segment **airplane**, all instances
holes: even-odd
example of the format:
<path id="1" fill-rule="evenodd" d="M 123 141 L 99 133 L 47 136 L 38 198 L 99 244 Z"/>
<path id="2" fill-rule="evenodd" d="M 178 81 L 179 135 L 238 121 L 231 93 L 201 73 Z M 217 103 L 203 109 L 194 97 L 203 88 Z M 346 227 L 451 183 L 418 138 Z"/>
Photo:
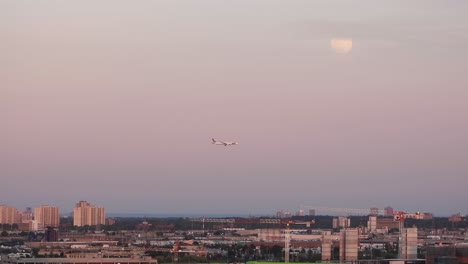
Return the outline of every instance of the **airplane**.
<path id="1" fill-rule="evenodd" d="M 218 141 L 213 138 L 212 139 L 212 144 L 219 145 L 230 146 L 234 145 L 238 145 L 240 143 L 236 142 L 232 142 Z"/>

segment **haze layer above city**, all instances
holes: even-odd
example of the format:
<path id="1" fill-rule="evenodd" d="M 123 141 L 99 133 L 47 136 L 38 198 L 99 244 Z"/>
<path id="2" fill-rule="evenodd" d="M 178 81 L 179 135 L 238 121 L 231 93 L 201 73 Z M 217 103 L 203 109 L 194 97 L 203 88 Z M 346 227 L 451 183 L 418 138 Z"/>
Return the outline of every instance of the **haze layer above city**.
<path id="1" fill-rule="evenodd" d="M 437 216 L 468 212 L 468 121 L 468 15 L 468 1 L 257 1 L 11 1 L 0 1 L 0 121 L 0 203 L 21 208 L 46 204 L 59 206 L 62 213 L 70 212 L 77 201 L 86 200 L 103 207 L 110 213 L 175 214 L 273 214 L 279 209 L 295 211 L 300 205 L 358 208 L 391 206 L 397 210 L 431 212 Z M 230 147 L 212 144 L 212 139 L 240 142 Z"/>

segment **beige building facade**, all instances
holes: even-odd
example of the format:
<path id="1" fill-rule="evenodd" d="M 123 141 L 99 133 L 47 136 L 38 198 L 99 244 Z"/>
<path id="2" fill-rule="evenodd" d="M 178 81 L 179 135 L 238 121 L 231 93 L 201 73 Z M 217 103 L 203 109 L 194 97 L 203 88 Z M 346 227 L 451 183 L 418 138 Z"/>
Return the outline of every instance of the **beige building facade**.
<path id="1" fill-rule="evenodd" d="M 357 261 L 358 259 L 358 249 L 359 245 L 358 238 L 359 238 L 358 229 L 354 228 L 349 228 L 351 229 L 345 229 L 340 232 L 341 237 L 340 242 L 340 261 Z"/>
<path id="2" fill-rule="evenodd" d="M 331 234 L 331 232 L 327 231 L 328 232 L 323 232 L 321 242 L 322 240 L 321 249 L 321 255 L 322 261 L 327 261 L 327 262 L 332 260 L 332 248 L 333 238 Z"/>
<path id="3" fill-rule="evenodd" d="M 13 224 L 18 223 L 18 215 L 19 217 L 18 211 L 16 208 L 4 205 L 0 205 L 0 224 Z"/>
<path id="4" fill-rule="evenodd" d="M 73 213 L 74 220 L 73 222 L 74 226 L 83 226 L 90 225 L 88 226 L 101 225 L 105 225 L 105 209 L 103 208 L 97 207 L 85 201 L 81 201 L 76 204 Z"/>
<path id="5" fill-rule="evenodd" d="M 34 209 L 34 220 L 37 224 L 37 229 L 39 229 L 47 227 L 58 227 L 60 223 L 59 211 L 58 207 L 46 205 L 45 205 L 35 208 Z"/>
<path id="6" fill-rule="evenodd" d="M 339 228 L 349 228 L 351 224 L 350 219 L 346 217 L 334 217 L 332 220 L 332 226 L 334 229 Z"/>

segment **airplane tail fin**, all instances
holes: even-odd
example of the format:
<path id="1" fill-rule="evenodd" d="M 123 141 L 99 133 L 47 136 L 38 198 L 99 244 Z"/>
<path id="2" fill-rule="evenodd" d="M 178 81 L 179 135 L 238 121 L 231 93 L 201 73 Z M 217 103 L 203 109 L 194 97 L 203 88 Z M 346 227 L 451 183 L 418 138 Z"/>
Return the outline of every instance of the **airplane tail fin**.
<path id="1" fill-rule="evenodd" d="M 213 137 L 212 140 L 212 144 L 215 144 L 217 142 Z"/>

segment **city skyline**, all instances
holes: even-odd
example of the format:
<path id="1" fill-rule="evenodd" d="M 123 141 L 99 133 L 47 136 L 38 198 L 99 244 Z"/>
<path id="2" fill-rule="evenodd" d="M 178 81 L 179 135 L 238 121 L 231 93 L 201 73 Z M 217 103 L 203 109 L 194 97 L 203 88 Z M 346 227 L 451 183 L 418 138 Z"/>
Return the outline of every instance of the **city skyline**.
<path id="1" fill-rule="evenodd" d="M 256 214 L 236 213 L 207 213 L 203 212 L 189 213 L 179 212 L 175 213 L 155 212 L 118 212 L 118 211 L 107 213 L 105 207 L 96 206 L 86 201 L 81 200 L 75 204 L 71 211 L 67 208 L 60 208 L 53 205 L 41 205 L 34 208 L 34 211 L 43 208 L 52 208 L 61 209 L 55 214 L 61 217 L 74 217 L 74 222 L 78 221 L 78 226 L 83 221 L 89 221 L 104 222 L 107 214 L 110 217 L 230 217 L 265 217 L 288 218 L 295 216 L 334 216 L 342 218 L 348 216 L 384 216 L 386 217 L 393 216 L 394 218 L 398 216 L 406 218 L 419 219 L 431 219 L 434 215 L 432 212 L 425 212 L 418 210 L 412 211 L 394 208 L 387 206 L 383 208 L 372 207 L 367 209 L 361 208 L 342 208 L 316 207 L 315 210 L 308 206 L 304 211 L 304 207 L 295 208 L 298 210 L 279 209 L 274 212 L 257 212 Z M 24 217 L 23 214 L 28 214 L 31 207 L 19 208 L 9 205 L 0 205 L 0 209 L 9 208 L 10 212 L 9 217 L 14 220 L 15 217 L 19 217 L 18 221 Z M 77 217 L 82 219 L 86 218 L 82 212 L 76 210 L 82 207 L 89 208 L 88 220 L 77 220 Z M 460 216 L 460 211 L 449 215 L 435 215 L 437 217 Z M 32 220 L 28 215 L 24 220 Z M 95 220 L 96 215 L 100 220 Z M 35 213 L 30 216 L 35 216 Z M 14 212 L 10 210 L 17 210 Z M 424 217 L 426 214 L 428 218 Z"/>
<path id="2" fill-rule="evenodd" d="M 261 0 L 226 2 L 203 0 L 194 2 L 146 1 L 135 3 L 107 0 L 95 2 L 67 1 L 7 1 L 0 1 L 0 98 L 0 203 L 20 208 L 49 204 L 71 211 L 76 201 L 87 200 L 105 208 L 107 213 L 218 214 L 272 214 L 279 209 L 294 211 L 304 204 L 333 207 L 364 208 L 391 206 L 406 211 L 432 212 L 436 217 L 468 212 L 468 154 L 468 103 L 468 51 L 468 1 L 429 2 L 421 1 L 360 2 L 326 1 L 267 1 Z M 213 146 L 211 138 L 241 143 L 231 147 Z"/>

